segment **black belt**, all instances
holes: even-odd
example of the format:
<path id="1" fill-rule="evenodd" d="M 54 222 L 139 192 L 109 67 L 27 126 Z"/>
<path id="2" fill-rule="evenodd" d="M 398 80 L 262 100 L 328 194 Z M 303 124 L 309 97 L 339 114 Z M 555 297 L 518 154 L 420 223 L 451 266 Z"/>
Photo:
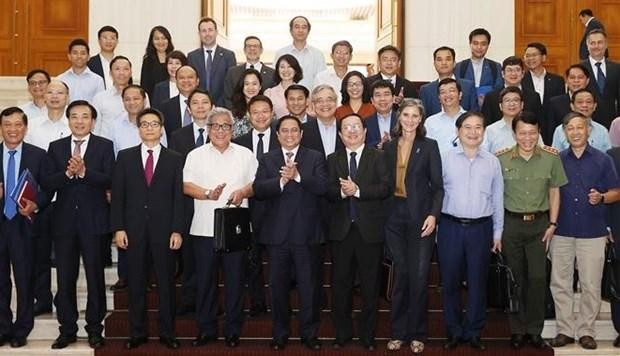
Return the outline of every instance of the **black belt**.
<path id="1" fill-rule="evenodd" d="M 543 217 L 548 217 L 548 211 L 528 212 L 524 213 L 520 213 L 512 212 L 508 210 L 505 210 L 505 214 L 519 219 L 526 222 L 530 222 L 539 219 Z"/>
<path id="2" fill-rule="evenodd" d="M 447 214 L 442 213 L 441 215 L 442 217 L 460 224 L 463 225 L 472 225 L 484 223 L 490 220 L 491 220 L 491 216 L 489 216 L 478 218 L 463 218 L 457 217 Z"/>

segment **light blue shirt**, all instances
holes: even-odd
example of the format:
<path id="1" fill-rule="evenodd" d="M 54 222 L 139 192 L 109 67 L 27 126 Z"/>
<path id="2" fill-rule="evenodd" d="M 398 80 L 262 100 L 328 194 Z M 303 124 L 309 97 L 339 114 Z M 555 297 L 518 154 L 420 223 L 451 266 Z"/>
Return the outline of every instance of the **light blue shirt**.
<path id="1" fill-rule="evenodd" d="M 317 122 L 320 134 L 321 139 L 325 153 L 326 157 L 335 151 L 337 134 L 337 127 L 336 120 L 333 121 L 332 125 L 326 127 L 321 121 L 317 119 Z"/>
<path id="2" fill-rule="evenodd" d="M 440 153 L 442 154 L 447 151 L 459 145 L 457 134 L 457 129 L 455 124 L 458 117 L 466 111 L 460 106 L 459 111 L 454 117 L 449 116 L 444 110 L 436 114 L 429 117 L 424 124 L 427 132 L 427 137 L 431 138 L 437 141 Z"/>
<path id="3" fill-rule="evenodd" d="M 607 152 L 607 150 L 611 149 L 611 144 L 608 130 L 604 126 L 599 123 L 592 120 L 590 121 L 592 129 L 588 139 L 589 144 L 593 147 L 603 152 Z M 570 146 L 564 132 L 562 125 L 558 125 L 555 129 L 552 142 L 552 146 L 557 149 L 561 151 L 566 149 Z"/>
<path id="4" fill-rule="evenodd" d="M 116 157 L 119 151 L 128 148 L 136 146 L 142 143 L 137 125 L 129 121 L 127 112 L 125 112 L 118 116 L 114 121 L 110 131 L 110 139 L 112 140 L 115 154 Z M 165 130 L 160 140 L 163 146 L 167 147 L 167 139 Z"/>
<path id="5" fill-rule="evenodd" d="M 488 126 L 485 130 L 484 140 L 481 148 L 493 154 L 503 149 L 516 146 L 516 142 L 513 133 L 512 126 L 502 118 L 502 119 Z M 543 145 L 542 137 L 539 135 L 538 145 Z"/>
<path id="6" fill-rule="evenodd" d="M 285 54 L 291 54 L 297 59 L 303 71 L 303 79 L 298 84 L 302 85 L 309 89 L 314 88 L 313 82 L 315 77 L 318 73 L 323 71 L 327 68 L 324 55 L 322 51 L 308 44 L 299 51 L 292 43 L 278 50 L 275 55 L 273 63 L 275 65 L 280 57 Z M 338 92 L 339 88 L 336 88 L 336 92 Z"/>
<path id="7" fill-rule="evenodd" d="M 71 67 L 57 78 L 65 83 L 69 88 L 70 102 L 77 100 L 85 100 L 91 102 L 96 94 L 105 90 L 103 79 L 99 75 L 94 73 L 87 67 L 81 74 L 76 74 Z"/>
<path id="8" fill-rule="evenodd" d="M 380 139 L 382 137 L 386 131 L 391 138 L 391 121 L 392 111 L 390 110 L 387 115 L 384 116 L 377 112 L 377 120 L 379 128 L 380 135 Z"/>
<path id="9" fill-rule="evenodd" d="M 10 156 L 9 151 L 14 150 L 17 152 L 14 154 L 15 166 L 15 175 L 14 173 L 15 181 L 16 185 L 19 178 L 19 171 L 21 160 L 21 156 L 23 145 L 23 143 L 21 143 L 13 149 L 8 149 L 3 143 L 3 162 L 4 184 L 4 188 L 8 187 L 7 180 L 8 164 Z M 12 192 L 4 191 L 4 199 L 10 199 L 8 195 Z"/>
<path id="10" fill-rule="evenodd" d="M 444 191 L 445 191 L 443 203 L 442 212 L 456 217 L 473 219 L 492 216 L 493 224 L 493 240 L 501 240 L 504 223 L 504 216 L 503 193 L 504 185 L 500 162 L 496 156 L 484 150 L 480 149 L 475 157 L 471 159 L 466 156 L 461 146 L 449 150 L 441 155 L 443 171 Z"/>

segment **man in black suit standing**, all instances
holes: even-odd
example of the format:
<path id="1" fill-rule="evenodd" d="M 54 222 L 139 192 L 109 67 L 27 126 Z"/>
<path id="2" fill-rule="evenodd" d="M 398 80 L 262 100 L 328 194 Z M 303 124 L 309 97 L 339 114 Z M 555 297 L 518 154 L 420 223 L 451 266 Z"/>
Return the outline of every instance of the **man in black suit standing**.
<path id="1" fill-rule="evenodd" d="M 553 97 L 565 93 L 565 86 L 564 79 L 559 75 L 547 71 L 544 65 L 547 58 L 547 49 L 544 44 L 537 42 L 532 42 L 527 45 L 524 55 L 524 63 L 527 69 L 523 77 L 521 84 L 525 90 L 538 92 L 543 106 Z"/>
<path id="2" fill-rule="evenodd" d="M 589 53 L 589 57 L 581 63 L 588 69 L 590 76 L 589 88 L 597 97 L 598 106 L 593 116 L 594 120 L 600 123 L 609 129 L 611 121 L 615 119 L 620 111 L 620 64 L 608 60 L 605 55 L 607 48 L 607 34 L 602 29 L 596 29 L 589 32 L 587 39 L 587 44 Z"/>
<path id="3" fill-rule="evenodd" d="M 107 25 L 100 28 L 97 34 L 100 51 L 97 55 L 90 57 L 87 64 L 88 68 L 93 72 L 101 76 L 104 82 L 104 87 L 107 89 L 112 87 L 113 83 L 110 71 L 110 63 L 115 56 L 114 52 L 118 44 L 118 31 L 112 26 Z"/>
<path id="4" fill-rule="evenodd" d="M 346 148 L 337 151 L 328 157 L 328 173 L 329 181 L 327 195 L 331 203 L 329 238 L 332 242 L 332 264 L 333 268 L 332 287 L 332 316 L 336 333 L 336 338 L 333 344 L 334 348 L 340 348 L 353 337 L 352 312 L 352 290 L 356 269 L 361 277 L 362 311 L 358 320 L 360 344 L 370 352 L 376 349 L 375 335 L 378 313 L 377 309 L 380 286 L 380 268 L 383 255 L 383 229 L 385 222 L 385 215 L 382 201 L 389 196 L 389 184 L 387 170 L 383 156 L 383 152 L 364 144 L 366 131 L 364 120 L 356 114 L 351 114 L 341 120 L 339 135 L 342 139 Z"/>
<path id="5" fill-rule="evenodd" d="M 23 141 L 27 130 L 28 119 L 24 112 L 16 107 L 10 107 L 0 112 L 0 125 L 3 139 L 2 150 L 2 178 L 0 188 L 0 205 L 4 208 L 0 218 L 0 284 L 2 288 L 0 295 L 0 347 L 7 343 L 14 348 L 25 346 L 26 340 L 34 325 L 33 296 L 35 247 L 33 240 L 33 222 L 28 217 L 33 216 L 38 209 L 42 209 L 49 203 L 51 196 L 44 191 L 39 190 L 36 201 L 26 200 L 23 207 L 18 206 L 9 195 L 16 185 L 19 177 L 25 169 L 29 170 L 38 183 L 51 172 L 51 166 L 44 150 Z M 14 322 L 11 307 L 11 267 L 16 288 L 17 304 L 17 317 Z"/>
<path id="6" fill-rule="evenodd" d="M 263 91 L 274 86 L 273 78 L 274 76 L 274 69 L 264 64 L 260 59 L 263 52 L 263 48 L 261 40 L 255 36 L 247 36 L 244 41 L 244 53 L 246 57 L 246 62 L 229 68 L 225 78 L 224 87 L 224 106 L 231 110 L 232 110 L 232 97 L 234 88 L 246 69 L 255 69 L 260 73 L 262 81 L 262 87 Z"/>
<path id="7" fill-rule="evenodd" d="M 322 84 L 314 88 L 311 98 L 315 109 L 316 119 L 309 119 L 303 126 L 304 132 L 301 144 L 303 146 L 320 152 L 326 157 L 337 149 L 344 148 L 341 138 L 337 135 L 337 121 L 335 116 L 337 95 L 334 89 L 330 85 Z"/>
<path id="8" fill-rule="evenodd" d="M 610 247 L 615 249 L 616 256 L 620 256 L 620 202 L 616 202 L 610 206 L 610 219 L 609 219 L 611 231 L 611 235 L 614 241 L 610 241 Z M 614 328 L 618 334 L 613 343 L 613 347 L 620 348 L 620 301 L 611 301 L 611 316 Z M 606 152 L 612 157 L 616 171 L 620 171 L 620 147 L 614 147 Z"/>
<path id="9" fill-rule="evenodd" d="M 580 43 L 579 52 L 579 57 L 582 61 L 588 59 L 588 52 L 587 39 L 588 35 L 592 30 L 599 29 L 605 31 L 605 29 L 601 21 L 594 17 L 592 10 L 587 8 L 579 11 L 579 20 L 585 27 L 584 33 Z M 606 58 L 608 55 L 607 50 L 605 54 Z"/>
<path id="10" fill-rule="evenodd" d="M 394 102 L 396 106 L 401 102 L 403 98 L 418 98 L 418 93 L 413 82 L 410 81 L 398 74 L 400 69 L 401 61 L 401 51 L 397 48 L 391 45 L 387 45 L 378 50 L 378 56 L 379 73 L 369 77 L 367 81 L 371 87 L 373 83 L 379 80 L 388 80 L 394 87 L 394 94 L 395 92 Z"/>
<path id="11" fill-rule="evenodd" d="M 213 107 L 212 100 L 209 93 L 201 89 L 195 89 L 188 97 L 189 108 L 193 119 L 193 123 L 175 131 L 170 140 L 169 148 L 181 154 L 185 160 L 189 152 L 196 148 L 201 146 L 208 142 L 207 129 L 207 116 Z M 181 252 L 182 286 L 180 307 L 177 311 L 177 315 L 185 315 L 195 311 L 196 285 L 196 273 L 193 240 L 189 235 L 189 230 L 193 215 L 193 207 L 194 201 L 190 196 L 185 196 L 185 227 Z"/>
<path id="12" fill-rule="evenodd" d="M 56 296 L 57 316 L 60 326 L 60 334 L 52 345 L 52 349 L 61 349 L 76 341 L 78 313 L 76 306 L 76 284 L 79 273 L 80 255 L 83 259 L 88 289 L 86 317 L 89 346 L 96 349 L 104 345 L 102 322 L 106 313 L 106 303 L 104 269 L 102 242 L 109 230 L 109 210 L 106 194 L 111 185 L 111 177 L 114 161 L 113 142 L 90 133 L 97 117 L 96 109 L 86 101 L 78 100 L 71 103 L 67 108 L 67 114 L 71 136 L 51 142 L 47 153 L 53 165 L 53 171 L 43 182 L 46 189 L 56 193 L 57 197 L 52 215 L 52 234 L 54 238 L 57 266 L 57 276 L 58 292 Z"/>
<path id="13" fill-rule="evenodd" d="M 188 95 L 198 88 L 199 80 L 198 75 L 195 68 L 190 65 L 184 65 L 177 70 L 176 75 L 176 83 L 179 90 L 179 95 L 171 98 L 161 104 L 160 109 L 165 118 L 164 123 L 165 131 L 167 137 L 171 137 L 173 132 L 180 128 L 188 125 L 192 123 L 191 113 L 187 104 Z"/>
<path id="14" fill-rule="evenodd" d="M 145 109 L 136 117 L 142 144 L 120 151 L 114 171 L 112 181 L 111 226 L 116 244 L 127 251 L 129 264 L 129 290 L 130 338 L 124 347 L 133 349 L 147 342 L 146 297 L 146 285 L 150 270 L 148 262 L 152 260 L 157 281 L 159 302 L 159 342 L 171 349 L 177 349 L 181 346 L 175 336 L 174 315 L 175 302 L 174 271 L 174 251 L 181 247 L 184 228 L 184 218 L 182 182 L 182 171 L 183 159 L 181 155 L 162 146 L 160 142 L 164 120 L 160 112 L 154 109 Z"/>
<path id="15" fill-rule="evenodd" d="M 248 287 L 248 292 L 250 299 L 250 307 L 249 316 L 254 317 L 259 316 L 267 311 L 266 305 L 262 261 L 262 253 L 265 247 L 258 242 L 265 209 L 263 201 L 251 198 L 249 204 L 251 210 L 251 214 L 253 230 L 253 236 L 252 245 L 248 255 L 248 262 L 246 272 L 246 280 Z M 249 132 L 237 138 L 234 142 L 251 150 L 258 159 L 271 150 L 279 149 L 280 145 L 275 132 L 272 128 L 273 110 L 273 105 L 271 101 L 267 96 L 261 95 L 257 95 L 248 102 L 250 121 L 252 128 Z"/>
<path id="16" fill-rule="evenodd" d="M 318 336 L 320 314 L 317 289 L 321 288 L 315 267 L 323 234 L 320 224 L 319 198 L 327 191 L 327 176 L 324 156 L 313 150 L 300 146 L 303 130 L 301 123 L 296 117 L 286 115 L 279 120 L 276 128 L 279 142 L 283 149 L 269 151 L 260 158 L 253 189 L 257 199 L 265 200 L 265 213 L 259 241 L 267 245 L 270 262 L 270 278 L 273 324 L 271 348 L 278 351 L 284 349 L 290 334 L 290 324 L 289 297 L 291 274 L 291 269 L 295 267 L 295 274 L 300 297 L 300 310 L 298 314 L 301 341 L 308 349 L 317 350 L 321 348 Z"/>

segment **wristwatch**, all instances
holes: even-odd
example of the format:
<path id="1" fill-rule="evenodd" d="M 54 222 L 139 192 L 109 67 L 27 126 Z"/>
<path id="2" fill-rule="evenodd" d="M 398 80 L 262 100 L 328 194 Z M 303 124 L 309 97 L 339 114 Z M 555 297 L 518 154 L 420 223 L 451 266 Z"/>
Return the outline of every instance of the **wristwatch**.
<path id="1" fill-rule="evenodd" d="M 209 199 L 210 193 L 213 191 L 210 189 L 206 189 L 204 193 L 206 198 Z"/>
<path id="2" fill-rule="evenodd" d="M 549 225 L 552 226 L 557 227 L 557 222 L 549 222 Z"/>

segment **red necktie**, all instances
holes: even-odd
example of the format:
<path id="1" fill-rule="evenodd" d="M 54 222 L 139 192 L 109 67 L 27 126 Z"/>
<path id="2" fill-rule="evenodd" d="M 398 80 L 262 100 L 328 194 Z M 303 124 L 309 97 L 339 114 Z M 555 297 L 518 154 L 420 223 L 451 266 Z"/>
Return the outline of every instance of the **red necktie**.
<path id="1" fill-rule="evenodd" d="M 153 150 L 149 149 L 148 151 L 147 149 L 148 155 L 145 166 L 145 177 L 147 185 L 148 186 L 150 186 L 153 176 L 154 167 Z"/>

